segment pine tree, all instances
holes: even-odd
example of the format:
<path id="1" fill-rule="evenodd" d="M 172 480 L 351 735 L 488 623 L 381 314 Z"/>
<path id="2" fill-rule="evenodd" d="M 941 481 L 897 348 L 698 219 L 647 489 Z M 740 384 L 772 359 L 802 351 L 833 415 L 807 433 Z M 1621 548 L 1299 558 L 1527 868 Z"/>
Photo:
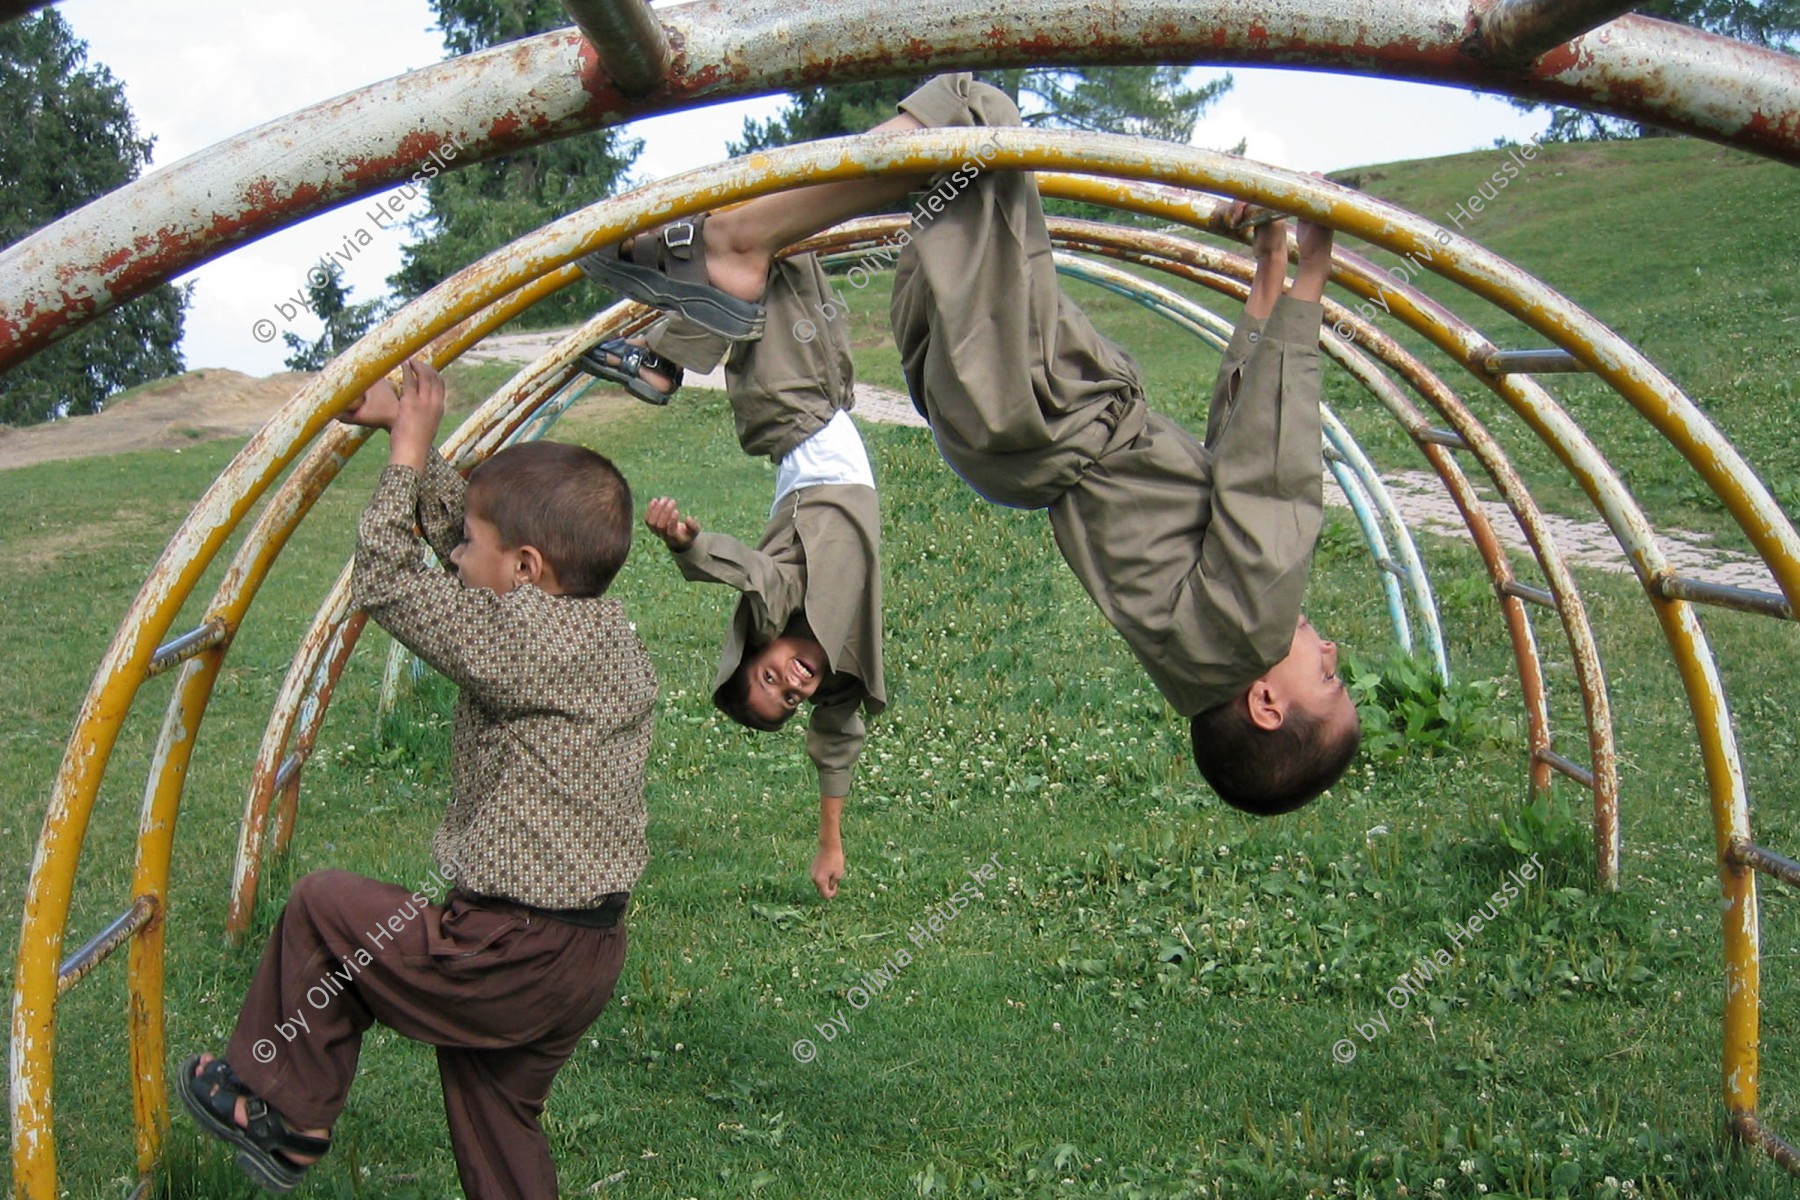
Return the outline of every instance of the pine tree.
<path id="1" fill-rule="evenodd" d="M 104 66 L 87 62 L 86 47 L 54 9 L 0 26 L 0 181 L 0 245 L 9 245 L 136 177 L 149 160 L 153 139 L 140 138 L 121 86 Z M 164 285 L 102 317 L 0 375 L 0 423 L 24 424 L 74 412 L 98 412 L 108 396 L 121 389 L 182 370 L 179 344 L 188 289 Z"/>
<path id="2" fill-rule="evenodd" d="M 1025 125 L 1129 134 L 1187 143 L 1201 114 L 1232 87 L 1231 76 L 1194 89 L 1186 85 L 1189 68 L 1179 66 L 1095 68 L 1026 68 L 977 73 L 980 77 L 1006 91 L 1020 106 Z M 744 140 L 729 147 L 733 154 L 862 131 L 894 115 L 896 103 L 925 80 L 925 75 L 804 89 L 789 95 L 789 107 L 768 122 L 745 121 Z"/>
<path id="3" fill-rule="evenodd" d="M 351 305 L 348 300 L 350 289 L 341 285 L 341 271 L 323 266 L 314 266 L 307 275 L 308 308 L 325 324 L 320 337 L 311 343 L 288 331 L 281 335 L 292 352 L 284 362 L 289 369 L 299 371 L 317 371 L 361 338 L 383 314 L 384 305 L 378 299 Z"/>
<path id="4" fill-rule="evenodd" d="M 616 191 L 642 144 L 608 128 L 552 142 L 441 173 L 427 184 L 428 212 L 411 225 L 418 240 L 403 249 L 404 266 L 387 281 L 405 299 L 413 298 L 502 245 Z M 448 52 L 459 55 L 571 24 L 558 0 L 433 0 Z M 523 321 L 538 326 L 565 324 L 587 318 L 600 298 L 594 287 L 571 287 L 532 308 Z"/>

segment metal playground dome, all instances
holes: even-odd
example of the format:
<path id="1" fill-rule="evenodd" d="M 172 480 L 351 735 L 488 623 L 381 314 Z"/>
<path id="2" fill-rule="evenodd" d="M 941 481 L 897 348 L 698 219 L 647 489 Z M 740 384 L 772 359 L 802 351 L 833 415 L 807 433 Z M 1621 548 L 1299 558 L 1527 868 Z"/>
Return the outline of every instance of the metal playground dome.
<path id="1" fill-rule="evenodd" d="M 1356 302 L 1374 300 L 1514 413 L 1587 497 L 1636 575 L 1680 672 L 1707 781 L 1721 884 L 1725 974 L 1723 1094 L 1732 1130 L 1800 1172 L 1800 1153 L 1757 1119 L 1760 963 L 1757 871 L 1800 884 L 1800 864 L 1754 843 L 1737 740 L 1700 613 L 1710 605 L 1791 621 L 1800 605 L 1800 536 L 1745 461 L 1686 395 L 1628 342 L 1570 301 L 1455 230 L 1324 180 L 1203 150 L 1112 136 L 1016 130 L 867 135 L 772 150 L 659 181 L 569 214 L 472 264 L 387 319 L 292 397 L 206 490 L 148 575 L 94 675 L 49 799 L 26 899 L 12 1008 L 10 1071 L 14 1196 L 46 1200 L 58 1195 L 53 1099 L 58 997 L 124 946 L 139 1176 L 149 1175 L 166 1125 L 163 972 L 169 866 L 187 766 L 231 639 L 290 536 L 368 434 L 331 421 L 373 382 L 414 353 L 444 367 L 487 332 L 580 277 L 575 258 L 660 222 L 784 188 L 848 178 L 946 169 L 986 145 L 991 167 L 1039 171 L 1043 193 L 1149 214 L 1212 239 L 1072 220 L 1052 222 L 1062 270 L 1133 297 L 1201 339 L 1219 340 L 1218 322 L 1180 295 L 1106 262 L 1120 259 L 1241 299 L 1252 272 L 1223 216 L 1233 197 L 1327 224 L 1398 256 L 1410 268 L 1384 270 L 1347 249 L 1336 252 L 1324 347 L 1417 444 L 1465 522 L 1492 582 L 1521 683 L 1533 791 L 1559 774 L 1592 791 L 1596 880 L 1618 884 L 1620 780 L 1605 675 L 1583 599 L 1555 538 L 1502 442 L 1447 381 L 1369 321 Z M 1673 129 L 1800 167 L 1800 59 L 1623 12 L 1630 4 L 1589 0 L 1296 0 L 1248 9 L 1222 0 L 1031 0 L 1004 9 L 928 0 L 901 13 L 859 0 L 710 0 L 653 10 L 642 0 L 564 0 L 576 25 L 385 80 L 246 132 L 116 190 L 0 253 L 0 370 L 174 275 L 313 214 L 404 181 L 451 143 L 456 165 L 648 115 L 793 87 L 971 67 L 1140 63 L 1259 64 L 1436 82 L 1581 107 Z M 1683 576 L 1593 432 L 1582 428 L 1533 376 L 1550 371 L 1585 371 L 1610 388 L 1682 456 L 1769 569 L 1778 591 L 1726 587 Z M 297 646 L 250 778 L 231 896 L 230 930 L 246 928 L 265 848 L 279 854 L 294 831 L 298 782 L 363 617 L 349 608 L 348 566 Z M 121 725 L 148 677 L 179 668 L 145 786 L 131 885 L 116 920 L 65 958 L 72 889 L 94 805 Z M 1421 641 L 1442 674 L 1448 671 L 1422 556 L 1356 439 L 1327 412 L 1325 462 L 1346 492 L 1378 571 L 1397 641 Z M 516 438 L 537 436 L 581 391 L 574 358 L 597 339 L 641 328 L 652 314 L 626 303 L 597 315 L 488 399 L 442 447 L 464 465 Z M 1414 287 L 1411 267 L 1435 272 L 1537 332 L 1540 348 L 1502 347 Z M 1552 736 L 1545 662 L 1528 615 L 1534 606 L 1554 614 L 1584 718 L 1584 739 L 1562 745 Z M 1517 575 L 1474 494 L 1477 474 L 1501 496 L 1533 552 L 1535 575 Z M 904 218 L 869 218 L 829 232 L 806 246 L 846 256 L 890 240 Z M 193 630 L 173 631 L 175 616 L 257 503 L 262 502 Z M 12 0 L 0 20 L 34 6 Z"/>

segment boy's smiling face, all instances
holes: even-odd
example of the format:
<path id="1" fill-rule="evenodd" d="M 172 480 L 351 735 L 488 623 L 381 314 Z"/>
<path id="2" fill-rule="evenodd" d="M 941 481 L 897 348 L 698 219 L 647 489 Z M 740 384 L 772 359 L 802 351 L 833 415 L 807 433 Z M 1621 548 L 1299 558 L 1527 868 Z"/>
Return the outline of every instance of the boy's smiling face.
<path id="1" fill-rule="evenodd" d="M 751 654 L 747 660 L 747 707 L 761 719 L 777 722 L 782 721 L 816 692 L 829 668 L 823 648 L 816 640 L 805 636 L 782 635 Z"/>

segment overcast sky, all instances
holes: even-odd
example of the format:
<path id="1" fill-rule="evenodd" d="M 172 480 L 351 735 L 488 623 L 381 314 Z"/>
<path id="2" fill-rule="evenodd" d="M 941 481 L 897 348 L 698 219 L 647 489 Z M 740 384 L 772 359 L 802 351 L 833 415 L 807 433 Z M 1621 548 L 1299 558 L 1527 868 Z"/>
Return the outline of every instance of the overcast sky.
<path id="1" fill-rule="evenodd" d="M 172 163 L 243 130 L 376 81 L 430 64 L 444 57 L 434 12 L 424 0 L 321 0 L 276 6 L 209 0 L 64 0 L 57 8 L 88 46 L 90 61 L 105 64 L 122 83 L 141 133 L 156 138 L 153 167 Z M 1452 89 L 1306 72 L 1234 69 L 1236 85 L 1196 129 L 1195 144 L 1225 149 L 1246 138 L 1248 157 L 1298 169 L 1323 170 L 1481 149 L 1503 136 L 1522 140 L 1546 127 L 1547 114 L 1519 114 L 1505 100 Z M 318 323 L 306 316 L 286 321 L 274 306 L 303 286 L 306 270 L 348 235 L 367 228 L 371 197 L 245 246 L 180 278 L 197 284 L 182 348 L 189 368 L 227 367 L 259 375 L 281 370 L 287 350 L 279 337 L 262 344 L 252 332 L 260 319 L 307 337 L 317 336 Z M 630 129 L 646 143 L 634 170 L 639 181 L 656 178 L 723 158 L 725 141 L 740 134 L 745 115 L 767 117 L 782 107 L 780 97 L 767 97 L 639 122 Z M 385 293 L 385 277 L 400 268 L 404 226 L 381 231 L 344 272 L 354 301 Z M 1204 69 L 1195 78 L 1213 79 L 1224 72 Z"/>

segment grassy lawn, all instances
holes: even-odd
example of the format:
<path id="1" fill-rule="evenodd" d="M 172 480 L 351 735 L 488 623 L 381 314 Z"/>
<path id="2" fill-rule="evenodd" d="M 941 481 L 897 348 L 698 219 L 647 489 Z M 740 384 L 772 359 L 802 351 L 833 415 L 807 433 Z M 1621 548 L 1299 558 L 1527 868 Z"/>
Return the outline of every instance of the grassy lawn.
<path id="1" fill-rule="evenodd" d="M 1330 796 L 1293 817 L 1254 823 L 1209 799 L 1186 756 L 1183 730 L 1058 559 L 1042 516 L 984 506 L 943 467 L 923 430 L 865 428 L 883 493 L 890 713 L 875 722 L 844 825 L 850 873 L 836 902 L 819 902 L 808 881 L 816 800 L 800 732 L 754 736 L 715 716 L 706 698 L 730 593 L 686 584 L 647 535 L 616 584 L 654 655 L 664 688 L 649 785 L 653 861 L 635 897 L 620 993 L 559 1079 L 547 1120 L 568 1197 L 1505 1196 L 1740 1198 L 1791 1195 L 1788 1176 L 1721 1138 L 1718 890 L 1704 783 L 1678 678 L 1639 588 L 1626 577 L 1580 573 L 1608 672 L 1623 771 L 1624 885 L 1616 896 L 1591 893 L 1585 793 L 1566 783 L 1529 805 L 1511 654 L 1478 558 L 1460 542 L 1424 539 L 1451 657 L 1469 733 L 1455 744 L 1365 760 Z M 187 783 L 168 920 L 171 1061 L 223 1043 L 265 934 L 293 878 L 329 866 L 417 885 L 433 872 L 425 849 L 446 795 L 448 687 L 428 677 L 378 734 L 374 700 L 388 640 L 372 628 L 350 663 L 304 781 L 294 851 L 267 871 L 252 941 L 231 950 L 220 935 L 246 773 L 293 646 L 346 556 L 383 447 L 354 462 L 291 542 L 232 648 Z M 1708 146 L 1676 142 L 1553 151 L 1471 231 L 1619 326 L 1690 391 L 1775 483 L 1796 474 L 1794 248 L 1751 227 L 1793 228 L 1799 201 L 1782 169 Z M 16 918 L 49 786 L 87 679 L 150 563 L 235 446 L 198 446 L 0 473 L 7 639 L 0 651 L 0 912 Z M 615 456 L 644 500 L 677 495 L 708 527 L 755 539 L 773 472 L 738 453 L 722 398 L 691 391 L 663 412 L 608 394 L 582 404 L 555 432 Z M 375 1030 L 330 1157 L 298 1195 L 428 1199 L 458 1194 L 429 1051 Z M 63 1186 L 78 1200 L 122 1195 L 132 1165 L 121 963 L 108 963 L 63 1004 L 57 1098 Z M 1765 845 L 1800 845 L 1793 799 L 1795 629 L 1746 616 L 1708 613 Z M 71 918 L 71 947 L 124 906 L 143 775 L 169 686 L 163 678 L 140 695 L 97 803 Z M 1649 429 L 1580 380 L 1556 387 L 1662 521 L 1716 531 L 1723 521 Z M 1800 1062 L 1782 1051 L 1800 1018 L 1800 923 L 1773 887 L 1764 894 L 1764 1119 L 1800 1133 Z M 1369 660 L 1385 655 L 1386 611 L 1348 515 L 1330 515 L 1308 608 L 1318 625 Z M 1196 420 L 1217 361 L 1116 298 L 1078 289 L 1103 326 L 1144 360 L 1156 405 Z M 1363 185 L 1434 216 L 1492 167 L 1482 154 L 1373 169 Z M 216 1198 L 255 1194 L 178 1115 L 165 1195 Z M 1384 470 L 1423 465 L 1376 409 L 1333 370 L 1327 389 Z M 1585 760 L 1572 671 L 1556 624 L 1540 620 L 1560 750 Z M 1579 496 L 1482 393 L 1470 401 L 1502 431 L 1547 506 L 1586 515 Z M 853 303 L 859 371 L 872 382 L 899 385 L 875 288 Z M 1478 934 L 1454 930 L 1533 858 L 1544 869 Z M 998 866 L 980 896 L 929 936 L 916 931 L 986 861 Z M 464 410 L 500 378 L 488 370 L 457 375 Z M 14 960 L 18 921 L 0 923 L 0 963 Z"/>

